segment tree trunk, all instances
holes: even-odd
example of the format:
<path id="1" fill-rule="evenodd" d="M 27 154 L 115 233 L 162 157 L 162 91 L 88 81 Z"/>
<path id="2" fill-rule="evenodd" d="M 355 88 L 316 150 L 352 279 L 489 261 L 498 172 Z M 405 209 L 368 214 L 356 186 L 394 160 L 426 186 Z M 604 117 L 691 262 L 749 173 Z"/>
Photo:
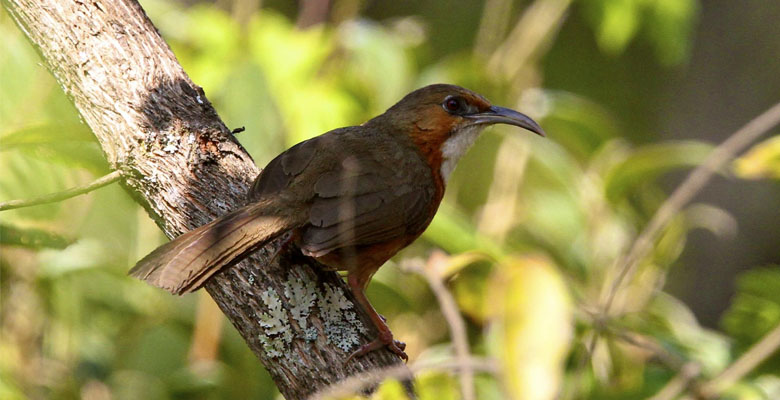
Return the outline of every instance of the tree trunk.
<path id="1" fill-rule="evenodd" d="M 191 81 L 138 3 L 133 0 L 3 0 L 3 4 L 39 51 L 46 64 L 95 134 L 111 166 L 123 172 L 123 183 L 133 197 L 144 206 L 167 235 L 173 237 L 207 222 L 242 204 L 249 187 L 258 170 L 250 157 L 222 122 L 200 88 Z M 376 335 L 372 325 L 354 301 L 339 275 L 318 269 L 316 263 L 292 251 L 269 264 L 268 256 L 279 243 L 275 243 L 214 277 L 205 285 L 208 291 L 271 374 L 282 394 L 289 399 L 299 399 L 358 372 L 397 364 L 401 361 L 388 351 L 377 351 L 344 365 L 347 354 Z"/>

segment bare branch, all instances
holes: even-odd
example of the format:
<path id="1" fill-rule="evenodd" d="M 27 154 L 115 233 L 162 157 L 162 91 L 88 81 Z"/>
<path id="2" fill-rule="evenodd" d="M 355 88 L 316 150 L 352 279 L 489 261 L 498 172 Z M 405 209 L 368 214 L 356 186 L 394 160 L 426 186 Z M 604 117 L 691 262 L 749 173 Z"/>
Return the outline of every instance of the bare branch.
<path id="1" fill-rule="evenodd" d="M 712 152 L 702 164 L 692 171 L 656 212 L 646 227 L 636 239 L 627 255 L 616 260 L 613 269 L 620 271 L 617 277 L 612 283 L 602 310 L 603 316 L 608 314 L 618 290 L 624 281 L 630 280 L 639 262 L 647 256 L 660 232 L 679 211 L 683 207 L 705 186 L 716 172 L 757 139 L 780 123 L 780 102 L 749 122 L 733 134 L 716 148 Z"/>
<path id="2" fill-rule="evenodd" d="M 88 184 L 68 189 L 64 191 L 53 193 L 30 199 L 22 199 L 12 200 L 0 203 L 0 211 L 4 211 L 9 210 L 57 202 L 87 193 L 117 181 L 121 178 L 121 171 L 117 170 L 103 176 Z"/>

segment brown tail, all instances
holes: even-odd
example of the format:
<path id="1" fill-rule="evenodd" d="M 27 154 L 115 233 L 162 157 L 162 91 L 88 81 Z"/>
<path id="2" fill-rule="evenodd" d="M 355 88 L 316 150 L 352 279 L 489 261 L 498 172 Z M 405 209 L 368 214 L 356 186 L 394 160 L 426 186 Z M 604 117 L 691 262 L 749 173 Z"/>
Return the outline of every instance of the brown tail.
<path id="1" fill-rule="evenodd" d="M 275 208 L 268 202 L 261 201 L 250 204 L 184 234 L 161 246 L 138 262 L 130 271 L 130 275 L 146 281 L 151 284 L 176 294 L 188 293 L 201 287 L 206 280 L 222 268 L 241 259 L 283 233 L 299 225 L 299 216 L 292 217 L 272 212 Z"/>

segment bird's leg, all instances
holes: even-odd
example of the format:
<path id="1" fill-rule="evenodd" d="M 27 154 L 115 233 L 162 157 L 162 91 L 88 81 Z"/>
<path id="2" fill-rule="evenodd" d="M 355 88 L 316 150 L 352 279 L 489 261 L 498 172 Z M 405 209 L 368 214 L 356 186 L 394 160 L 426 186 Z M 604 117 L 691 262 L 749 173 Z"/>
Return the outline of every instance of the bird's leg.
<path id="1" fill-rule="evenodd" d="M 368 300 L 364 291 L 368 279 L 361 279 L 361 274 L 356 274 L 350 273 L 348 276 L 348 284 L 353 294 L 358 302 L 368 314 L 371 320 L 379 333 L 378 337 L 372 341 L 362 346 L 348 357 L 347 362 L 357 356 L 361 356 L 386 346 L 393 352 L 405 361 L 409 359 L 404 350 L 406 346 L 405 343 L 395 340 L 391 331 L 385 322 L 383 317 L 377 313 Z"/>

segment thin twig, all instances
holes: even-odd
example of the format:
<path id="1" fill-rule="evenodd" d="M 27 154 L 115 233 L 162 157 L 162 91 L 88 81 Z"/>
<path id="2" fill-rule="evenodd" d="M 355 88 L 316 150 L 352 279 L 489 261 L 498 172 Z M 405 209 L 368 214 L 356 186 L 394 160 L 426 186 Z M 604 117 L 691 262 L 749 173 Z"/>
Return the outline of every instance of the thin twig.
<path id="1" fill-rule="evenodd" d="M 630 279 L 634 273 L 640 260 L 646 257 L 659 233 L 678 212 L 706 185 L 715 173 L 753 142 L 780 122 L 780 102 L 769 109 L 749 122 L 733 134 L 716 148 L 712 152 L 703 163 L 691 172 L 685 180 L 659 208 L 646 227 L 637 238 L 626 256 L 617 259 L 613 270 L 619 270 L 619 274 L 612 284 L 607 298 L 602 310 L 604 316 L 608 315 L 618 289 L 623 282 Z"/>
<path id="2" fill-rule="evenodd" d="M 23 199 L 11 200 L 6 202 L 0 203 L 0 211 L 8 210 L 44 204 L 56 202 L 87 193 L 112 183 L 120 179 L 122 174 L 120 170 L 116 170 L 106 175 L 105 175 L 86 185 L 72 188 L 67 190 L 38 197 L 30 199 Z"/>
<path id="3" fill-rule="evenodd" d="M 412 375 L 424 370 L 460 370 L 466 367 L 470 370 L 497 374 L 499 369 L 495 360 L 488 358 L 471 357 L 465 360 L 451 358 L 432 362 L 423 362 L 415 363 L 408 367 L 401 365 L 385 368 L 370 370 L 343 380 L 329 387 L 310 396 L 309 400 L 336 398 L 352 395 L 368 387 L 373 387 L 387 379 L 407 379 Z"/>
<path id="4" fill-rule="evenodd" d="M 446 257 L 443 252 L 435 251 L 429 258 L 427 265 L 423 265 L 418 261 L 411 260 L 404 264 L 404 268 L 409 269 L 425 277 L 440 306 L 441 311 L 448 324 L 457 360 L 463 363 L 463 367 L 459 369 L 459 381 L 463 400 L 471 400 L 475 399 L 474 382 L 474 374 L 467 362 L 471 357 L 465 325 L 459 311 L 455 300 L 443 283 L 441 279 L 443 267 L 446 262 Z"/>
<path id="5" fill-rule="evenodd" d="M 735 361 L 718 375 L 702 385 L 700 391 L 701 395 L 705 398 L 716 398 L 720 393 L 728 388 L 755 368 L 767 358 L 776 352 L 780 346 L 780 323 L 759 341 L 753 345 Z"/>

